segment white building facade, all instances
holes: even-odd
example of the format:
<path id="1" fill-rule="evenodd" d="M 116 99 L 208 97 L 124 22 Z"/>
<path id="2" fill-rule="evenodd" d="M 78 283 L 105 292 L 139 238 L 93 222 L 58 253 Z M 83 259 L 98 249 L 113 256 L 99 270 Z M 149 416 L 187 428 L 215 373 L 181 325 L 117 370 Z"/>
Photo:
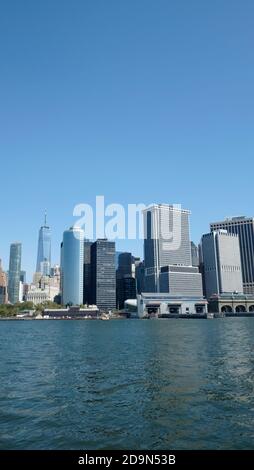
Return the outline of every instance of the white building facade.
<path id="1" fill-rule="evenodd" d="M 238 235 L 229 233 L 225 230 L 220 230 L 207 234 L 203 235 L 201 244 L 202 248 L 202 253 L 205 285 L 206 295 L 208 299 L 215 294 L 232 293 L 236 292 L 243 293 L 243 281 L 241 263 L 239 240 Z"/>
<path id="2" fill-rule="evenodd" d="M 145 292 L 156 293 L 164 292 L 174 295 L 187 295 L 203 297 L 202 278 L 197 267 L 193 267 L 192 263 L 189 220 L 190 211 L 183 209 L 179 206 L 160 204 L 151 206 L 144 210 L 144 244 Z"/>

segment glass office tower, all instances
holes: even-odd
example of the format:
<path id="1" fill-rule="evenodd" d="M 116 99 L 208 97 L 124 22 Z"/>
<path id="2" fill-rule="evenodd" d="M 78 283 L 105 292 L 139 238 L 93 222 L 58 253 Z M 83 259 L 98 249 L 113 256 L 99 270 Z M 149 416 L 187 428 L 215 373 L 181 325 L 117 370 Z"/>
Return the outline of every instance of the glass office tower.
<path id="1" fill-rule="evenodd" d="M 102 310 L 111 310 L 116 308 L 116 282 L 115 259 L 115 242 L 104 239 L 99 239 L 91 245 L 91 285 L 92 303 L 97 305 L 98 308 Z"/>
<path id="2" fill-rule="evenodd" d="M 20 285 L 21 265 L 22 245 L 19 242 L 11 244 L 10 251 L 9 269 L 8 286 L 8 291 L 9 301 L 13 304 L 17 303 L 19 300 Z"/>
<path id="3" fill-rule="evenodd" d="M 46 212 L 45 215 L 45 219 L 44 224 L 40 229 L 39 234 L 37 259 L 36 272 L 38 272 L 45 276 L 49 276 L 50 275 L 51 263 L 51 230 L 49 226 L 47 225 L 47 221 Z"/>
<path id="4" fill-rule="evenodd" d="M 63 242 L 61 246 L 61 277 L 62 299 L 62 303 L 65 305 L 79 305 L 83 304 L 83 281 L 84 259 L 84 232 L 81 228 L 73 227 L 63 233 Z"/>

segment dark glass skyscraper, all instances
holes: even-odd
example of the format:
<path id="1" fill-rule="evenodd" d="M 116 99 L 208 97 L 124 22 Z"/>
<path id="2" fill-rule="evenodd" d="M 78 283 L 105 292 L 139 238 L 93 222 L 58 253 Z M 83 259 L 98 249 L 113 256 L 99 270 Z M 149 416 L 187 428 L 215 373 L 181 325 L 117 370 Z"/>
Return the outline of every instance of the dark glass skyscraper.
<path id="1" fill-rule="evenodd" d="M 121 253 L 120 253 L 118 257 L 118 261 L 117 278 L 124 278 L 122 277 L 127 276 L 131 277 L 132 275 L 132 262 L 133 258 L 131 253 L 125 252 Z"/>
<path id="2" fill-rule="evenodd" d="M 145 290 L 145 275 L 144 260 L 137 265 L 136 266 L 135 274 L 136 280 L 136 285 L 137 293 L 140 294 L 144 292 Z"/>
<path id="3" fill-rule="evenodd" d="M 12 243 L 10 249 L 9 271 L 8 282 L 8 291 L 9 301 L 14 304 L 19 301 L 20 280 L 21 266 L 21 261 L 22 247 L 21 243 Z"/>
<path id="4" fill-rule="evenodd" d="M 116 308 L 116 282 L 115 259 L 115 242 L 108 241 L 107 239 L 99 239 L 91 245 L 91 273 L 92 291 L 91 289 L 92 297 L 92 303 L 97 305 L 100 310 L 110 310 Z"/>
<path id="5" fill-rule="evenodd" d="M 36 271 L 46 276 L 50 276 L 51 262 L 51 232 L 50 228 L 47 224 L 47 220 L 46 213 L 45 214 L 45 219 L 44 224 L 40 229 L 39 233 L 38 248 L 37 260 Z"/>
<path id="6" fill-rule="evenodd" d="M 119 309 L 123 309 L 124 307 L 124 302 L 127 300 L 132 299 L 136 299 L 137 294 L 136 287 L 136 279 L 130 276 L 125 276 L 117 280 L 117 308 Z"/>
<path id="7" fill-rule="evenodd" d="M 26 283 L 26 271 L 22 270 L 20 274 L 20 280 L 23 284 Z"/>
<path id="8" fill-rule="evenodd" d="M 118 268 L 116 274 L 116 303 L 118 309 L 123 309 L 125 300 L 130 299 L 136 299 L 136 281 L 133 275 L 132 271 L 132 267 L 134 259 L 131 253 L 125 252 L 120 254 L 119 253 L 118 262 Z"/>
<path id="9" fill-rule="evenodd" d="M 84 271 L 83 280 L 84 284 L 83 295 L 83 303 L 86 304 L 91 305 L 92 303 L 91 288 L 91 246 L 94 243 L 88 240 L 84 240 Z"/>

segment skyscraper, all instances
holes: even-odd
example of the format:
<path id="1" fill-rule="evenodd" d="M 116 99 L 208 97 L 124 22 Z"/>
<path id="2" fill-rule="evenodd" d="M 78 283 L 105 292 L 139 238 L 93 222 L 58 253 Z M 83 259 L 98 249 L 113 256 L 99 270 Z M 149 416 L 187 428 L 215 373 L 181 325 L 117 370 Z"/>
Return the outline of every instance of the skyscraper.
<path id="1" fill-rule="evenodd" d="M 192 240 L 191 242 L 191 252 L 192 262 L 192 266 L 199 267 L 199 250 L 198 248 Z"/>
<path id="2" fill-rule="evenodd" d="M 145 287 L 145 291 L 153 293 L 157 292 L 172 293 L 172 295 L 192 296 L 202 296 L 202 279 L 197 267 L 192 267 L 190 235 L 189 232 L 189 211 L 171 205 L 162 204 L 149 207 L 144 212 L 144 224 L 145 234 L 144 247 Z"/>
<path id="3" fill-rule="evenodd" d="M 65 305 L 69 304 L 74 305 L 79 305 L 83 304 L 83 286 L 84 252 L 84 233 L 82 229 L 75 227 L 71 227 L 70 229 L 65 231 L 63 235 L 63 241 L 61 247 L 61 275 L 62 303 Z"/>
<path id="4" fill-rule="evenodd" d="M 136 284 L 137 294 L 140 294 L 144 292 L 145 290 L 145 274 L 144 261 L 137 263 L 135 275 L 136 280 Z"/>
<path id="5" fill-rule="evenodd" d="M 125 252 L 120 254 L 119 253 L 118 262 L 118 268 L 116 274 L 116 300 L 117 308 L 122 309 L 124 308 L 124 302 L 128 299 L 136 299 L 136 289 L 135 270 L 133 274 L 133 266 L 135 262 L 134 258 L 131 253 Z"/>
<path id="6" fill-rule="evenodd" d="M 123 276 L 122 278 L 118 278 L 116 287 L 117 291 L 117 308 L 119 309 L 123 309 L 124 307 L 124 302 L 127 300 L 132 299 L 136 299 L 137 295 L 136 285 L 136 281 L 134 277 L 128 276 Z"/>
<path id="7" fill-rule="evenodd" d="M 45 217 L 44 224 L 40 229 L 39 234 L 37 259 L 36 272 L 38 272 L 45 276 L 49 276 L 50 275 L 51 263 L 51 232 L 50 228 L 47 223 L 47 216 L 45 211 Z"/>
<path id="8" fill-rule="evenodd" d="M 116 308 L 116 282 L 115 259 L 115 242 L 109 241 L 106 239 L 99 239 L 91 245 L 91 269 L 92 291 L 92 303 L 97 305 L 99 309 L 106 310 L 110 310 Z"/>
<path id="9" fill-rule="evenodd" d="M 231 234 L 224 230 L 210 233 L 203 235 L 201 244 L 202 250 L 203 272 L 205 283 L 205 293 L 208 300 L 214 294 L 232 293 L 236 292 L 243 293 L 243 286 L 241 264 L 239 242 L 238 235 Z"/>
<path id="10" fill-rule="evenodd" d="M 8 299 L 7 290 L 7 280 L 6 275 L 2 268 L 2 261 L 0 258 L 0 305 L 2 304 L 6 304 Z"/>
<path id="11" fill-rule="evenodd" d="M 22 270 L 20 274 L 20 280 L 24 285 L 26 282 L 26 271 Z"/>
<path id="12" fill-rule="evenodd" d="M 227 230 L 230 233 L 235 234 L 239 236 L 240 249 L 241 263 L 243 279 L 243 288 L 245 294 L 254 294 L 254 218 L 249 218 L 243 216 L 230 218 L 220 222 L 215 222 L 210 224 L 211 231 L 217 231 L 221 229 Z"/>
<path id="13" fill-rule="evenodd" d="M 19 302 L 20 292 L 20 283 L 21 263 L 22 247 L 21 243 L 17 242 L 10 245 L 10 251 L 9 270 L 8 283 L 8 290 L 9 300 L 12 304 Z"/>
<path id="14" fill-rule="evenodd" d="M 117 278 L 124 278 L 122 277 L 127 276 L 131 277 L 132 275 L 132 266 L 133 258 L 131 253 L 125 252 L 121 252 L 118 257 L 118 261 Z"/>
<path id="15" fill-rule="evenodd" d="M 115 254 L 115 268 L 117 271 L 118 267 L 118 263 L 119 255 L 123 252 L 116 251 Z"/>
<path id="16" fill-rule="evenodd" d="M 83 303 L 89 305 L 93 304 L 92 303 L 91 286 L 91 246 L 94 243 L 88 240 L 84 240 L 84 277 L 83 282 L 84 280 L 83 299 Z"/>
<path id="17" fill-rule="evenodd" d="M 175 207 L 172 205 L 160 204 L 151 206 L 144 211 L 144 217 L 145 239 L 144 243 L 145 265 L 145 269 L 154 268 L 158 269 L 167 265 L 178 265 L 191 266 L 191 251 L 189 229 L 189 217 L 190 211 Z"/>

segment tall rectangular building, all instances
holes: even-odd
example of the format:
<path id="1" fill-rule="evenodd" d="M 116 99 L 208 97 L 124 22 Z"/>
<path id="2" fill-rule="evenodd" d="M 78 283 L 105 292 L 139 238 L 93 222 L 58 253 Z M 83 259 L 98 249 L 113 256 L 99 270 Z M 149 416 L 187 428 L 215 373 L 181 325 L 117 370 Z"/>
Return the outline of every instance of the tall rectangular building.
<path id="1" fill-rule="evenodd" d="M 83 304 L 83 281 L 84 259 L 84 234 L 83 230 L 77 227 L 71 227 L 70 229 L 65 231 L 63 235 L 63 241 L 61 245 L 61 287 L 62 305 L 73 305 L 77 306 Z"/>
<path id="2" fill-rule="evenodd" d="M 231 234 L 224 230 L 203 235 L 201 244 L 202 248 L 203 272 L 205 281 L 206 296 L 208 300 L 214 294 L 232 293 L 236 292 L 243 293 L 243 286 L 241 264 L 240 255 L 239 240 L 238 235 Z"/>
<path id="3" fill-rule="evenodd" d="M 45 212 L 45 216 L 44 225 L 40 229 L 39 233 L 38 246 L 37 261 L 36 268 L 36 272 L 38 272 L 45 276 L 49 276 L 51 267 L 51 232 L 50 228 L 47 223 L 47 217 Z"/>
<path id="4" fill-rule="evenodd" d="M 144 292 L 145 290 L 145 274 L 144 261 L 140 262 L 136 265 L 135 277 L 136 279 L 136 284 L 137 294 L 140 294 Z"/>
<path id="5" fill-rule="evenodd" d="M 132 266 L 133 258 L 131 253 L 127 252 L 123 252 L 119 254 L 118 259 L 117 278 L 123 278 L 124 276 L 128 276 L 131 277 L 132 275 Z"/>
<path id="6" fill-rule="evenodd" d="M 124 252 L 119 255 L 118 260 L 118 268 L 116 272 L 116 304 L 118 309 L 124 309 L 124 302 L 129 299 L 136 299 L 136 289 L 135 270 L 133 274 L 133 265 L 135 262 L 134 258 L 130 252 Z"/>
<path id="7" fill-rule="evenodd" d="M 111 310 L 116 308 L 116 281 L 115 258 L 115 242 L 109 241 L 106 239 L 99 239 L 91 245 L 91 285 L 92 303 L 102 310 Z"/>
<path id="8" fill-rule="evenodd" d="M 2 268 L 2 261 L 0 258 L 0 305 L 2 304 L 6 304 L 8 300 L 7 289 L 7 278 L 5 273 Z"/>
<path id="9" fill-rule="evenodd" d="M 20 273 L 20 283 L 21 281 L 24 285 L 26 282 L 26 271 L 22 270 Z"/>
<path id="10" fill-rule="evenodd" d="M 83 275 L 84 280 L 83 299 L 84 306 L 85 304 L 90 305 L 92 304 L 91 285 L 91 246 L 94 243 L 88 240 L 85 240 L 84 243 L 84 277 Z"/>
<path id="11" fill-rule="evenodd" d="M 191 252 L 192 262 L 192 266 L 197 267 L 199 267 L 200 264 L 199 259 L 199 252 L 198 245 L 197 247 L 193 241 L 191 241 Z"/>
<path id="12" fill-rule="evenodd" d="M 160 204 L 149 207 L 144 212 L 144 248 L 145 288 L 146 292 L 158 292 L 178 293 L 178 295 L 183 295 L 203 296 L 201 276 L 196 268 L 192 267 L 191 249 L 189 223 L 189 211 L 173 205 Z M 181 288 L 181 279 L 188 279 L 188 290 L 183 282 Z M 173 268 L 178 266 L 178 269 Z"/>
<path id="13" fill-rule="evenodd" d="M 123 309 L 124 307 L 124 302 L 127 300 L 132 299 L 136 299 L 137 294 L 136 287 L 136 282 L 135 278 L 126 275 L 126 276 L 117 279 L 116 289 L 117 299 L 117 308 L 119 309 Z"/>
<path id="14" fill-rule="evenodd" d="M 154 205 L 144 210 L 144 223 L 145 239 L 144 243 L 145 269 L 154 268 L 160 268 L 167 265 L 178 265 L 191 266 L 191 251 L 189 229 L 189 211 L 171 205 L 162 204 L 158 205 Z"/>
<path id="15" fill-rule="evenodd" d="M 254 218 L 249 218 L 243 216 L 230 218 L 220 222 L 215 222 L 210 224 L 211 232 L 220 230 L 221 229 L 227 230 L 229 233 L 237 235 L 239 236 L 240 250 L 241 264 L 243 280 L 243 289 L 245 294 L 254 294 Z"/>
<path id="16" fill-rule="evenodd" d="M 21 243 L 12 243 L 10 247 L 9 273 L 8 278 L 8 294 L 10 303 L 14 304 L 19 302 L 20 296 L 20 283 L 21 265 L 21 261 L 22 247 Z"/>

